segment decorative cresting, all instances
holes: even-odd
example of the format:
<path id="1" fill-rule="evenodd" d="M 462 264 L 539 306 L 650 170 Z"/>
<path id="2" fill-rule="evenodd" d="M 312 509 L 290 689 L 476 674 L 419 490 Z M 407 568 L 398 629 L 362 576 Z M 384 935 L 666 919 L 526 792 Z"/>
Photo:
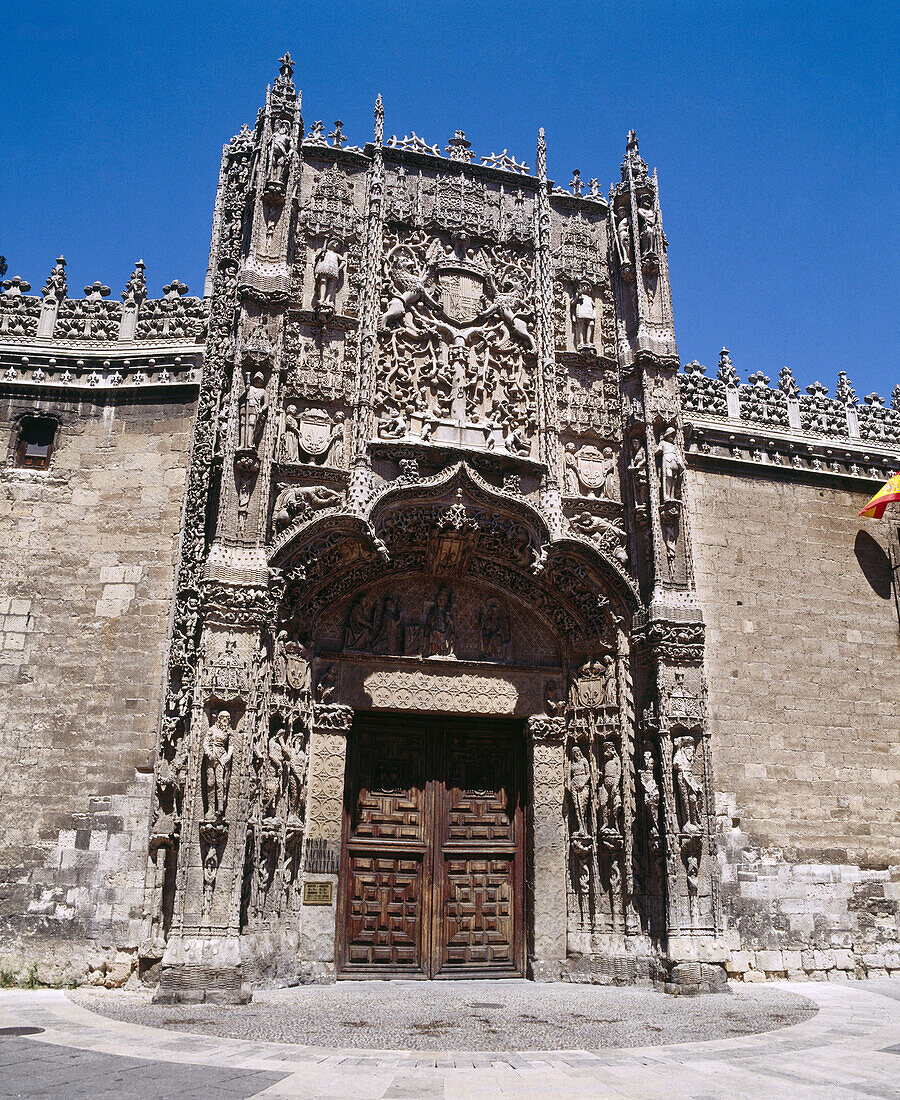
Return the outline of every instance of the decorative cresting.
<path id="1" fill-rule="evenodd" d="M 361 149 L 316 123 L 306 136 L 287 55 L 252 132 L 247 127 L 225 148 L 214 216 L 209 331 L 193 446 L 150 830 L 144 959 L 160 969 L 160 999 L 244 997 L 246 981 L 333 978 L 345 769 L 355 712 L 368 709 L 523 719 L 531 758 L 532 861 L 529 967 L 535 977 L 589 980 L 671 978 L 683 987 L 710 986 L 720 932 L 709 829 L 712 795 L 702 663 L 704 633 L 694 590 L 689 537 L 689 488 L 657 188 L 630 137 L 622 179 L 607 204 L 594 186 L 563 191 L 547 178 L 547 144 L 540 134 L 534 178 L 502 158 L 477 165 L 460 133 L 442 155 L 417 144 L 383 143 L 384 105 L 376 101 L 374 142 Z"/>

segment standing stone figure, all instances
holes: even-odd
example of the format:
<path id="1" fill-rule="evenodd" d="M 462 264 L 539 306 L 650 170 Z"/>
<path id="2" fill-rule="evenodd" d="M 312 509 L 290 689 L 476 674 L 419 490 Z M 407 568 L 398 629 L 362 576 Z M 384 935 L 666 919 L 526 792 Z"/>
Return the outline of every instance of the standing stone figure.
<path id="1" fill-rule="evenodd" d="M 581 496 L 581 486 L 574 442 L 569 442 L 565 444 L 564 457 L 564 491 L 567 496 Z"/>
<path id="2" fill-rule="evenodd" d="M 580 747 L 576 744 L 573 748 L 570 765 L 569 786 L 570 794 L 575 812 L 578 835 L 585 836 L 589 835 L 588 826 L 588 811 L 590 796 L 590 771 L 588 763 Z"/>
<path id="3" fill-rule="evenodd" d="M 256 450 L 268 412 L 268 398 L 266 392 L 264 375 L 260 372 L 256 372 L 248 383 L 241 401 L 241 412 L 239 450 Z"/>
<path id="4" fill-rule="evenodd" d="M 658 820 L 660 792 L 655 776 L 653 754 L 648 748 L 644 753 L 644 767 L 638 773 L 643 793 L 644 804 L 648 819 L 651 839 L 658 839 Z"/>
<path id="5" fill-rule="evenodd" d="M 222 817 L 225 813 L 233 752 L 230 716 L 228 710 L 221 710 L 208 729 L 203 741 L 203 776 L 206 793 L 206 808 L 207 816 Z"/>
<path id="6" fill-rule="evenodd" d="M 218 852 L 212 845 L 206 853 L 203 864 L 203 882 L 202 886 L 203 896 L 202 910 L 204 914 L 208 913 L 211 906 L 212 897 L 214 892 L 218 868 Z"/>
<path id="7" fill-rule="evenodd" d="M 341 275 L 345 267 L 345 261 L 339 252 L 340 241 L 331 237 L 316 255 L 314 261 L 314 271 L 315 287 L 312 305 L 314 309 L 334 309 L 336 294 Z"/>
<path id="8" fill-rule="evenodd" d="M 590 295 L 590 284 L 581 281 L 578 286 L 578 291 L 574 299 L 572 308 L 574 340 L 576 349 L 589 348 L 594 347 L 594 339 L 596 312 L 594 300 Z"/>
<path id="9" fill-rule="evenodd" d="M 679 806 L 681 813 L 682 831 L 686 833 L 695 833 L 700 831 L 700 815 L 702 800 L 702 787 L 693 772 L 695 749 L 694 739 L 689 736 L 681 736 L 677 741 L 673 758 L 673 771 Z"/>
<path id="10" fill-rule="evenodd" d="M 283 417 L 282 429 L 281 458 L 284 462 L 296 463 L 300 462 L 299 443 L 299 426 L 297 416 L 298 410 L 296 404 L 290 404 L 286 407 Z"/>
<path id="11" fill-rule="evenodd" d="M 622 771 L 620 758 L 613 743 L 605 742 L 602 771 L 602 784 L 599 793 L 601 828 L 608 832 L 618 832 L 619 820 L 622 805 L 621 794 L 621 779 Z"/>
<path id="12" fill-rule="evenodd" d="M 656 253 L 656 230 L 658 218 L 651 196 L 645 195 L 639 200 L 638 213 L 640 244 L 642 256 L 652 255 Z"/>
<path id="13" fill-rule="evenodd" d="M 456 641 L 454 616 L 452 606 L 452 594 L 448 588 L 441 586 L 435 598 L 435 602 L 429 609 L 426 616 L 423 633 L 425 657 L 455 657 L 455 645 Z"/>
<path id="14" fill-rule="evenodd" d="M 272 135 L 270 148 L 268 180 L 283 183 L 287 181 L 290 154 L 292 143 L 288 121 L 282 119 L 277 123 L 276 128 Z"/>
<path id="15" fill-rule="evenodd" d="M 640 438 L 631 439 L 632 455 L 628 469 L 630 474 L 635 506 L 639 509 L 648 503 L 648 480 L 646 451 Z"/>
<path id="16" fill-rule="evenodd" d="M 504 658 L 510 638 L 510 628 L 509 617 L 502 615 L 498 601 L 492 599 L 487 602 L 484 609 L 479 616 L 481 651 L 482 658 L 488 660 L 500 660 Z"/>
<path id="17" fill-rule="evenodd" d="M 623 214 L 617 224 L 616 231 L 616 236 L 618 247 L 620 263 L 624 266 L 632 264 L 632 250 L 630 228 L 630 223 L 627 215 Z"/>
<path id="18" fill-rule="evenodd" d="M 663 433 L 655 454 L 660 470 L 662 504 L 673 503 L 681 503 L 682 499 L 683 476 L 685 469 L 685 464 L 676 442 L 676 435 L 674 427 L 669 427 Z"/>

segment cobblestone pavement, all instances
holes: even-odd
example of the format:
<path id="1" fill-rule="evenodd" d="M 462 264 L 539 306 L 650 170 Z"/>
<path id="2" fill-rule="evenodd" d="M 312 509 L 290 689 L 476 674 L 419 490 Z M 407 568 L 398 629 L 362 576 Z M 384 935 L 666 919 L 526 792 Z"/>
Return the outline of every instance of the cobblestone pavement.
<path id="1" fill-rule="evenodd" d="M 367 1100 L 519 1098 L 523 1100 L 574 1095 L 578 1100 L 611 1097 L 747 1100 L 900 1096 L 900 980 L 881 981 L 790 984 L 766 987 L 766 993 L 793 993 L 811 999 L 819 1009 L 814 1016 L 792 1025 L 740 1037 L 624 1047 L 491 1051 L 409 1051 L 303 1045 L 185 1033 L 97 1015 L 56 991 L 0 991 L 0 1097 L 51 1096 L 74 1100 L 119 1097 L 289 1097 Z M 633 990 L 584 989 L 594 1011 L 598 992 L 606 995 L 605 1012 L 612 1019 L 633 1002 Z M 497 984 L 460 983 L 456 994 L 461 1003 L 483 997 L 483 1003 L 500 1003 Z M 667 1002 L 673 1012 L 699 1005 L 705 1011 L 704 999 Z M 532 987 L 552 998 L 560 987 Z M 739 1005 L 744 991 L 735 998 L 718 998 Z M 318 992 L 341 996 L 340 987 Z M 22 1036 L 21 1029 L 43 1029 Z"/>
<path id="2" fill-rule="evenodd" d="M 153 1006 L 150 993 L 79 989 L 70 996 L 77 1004 L 118 1020 L 207 1035 L 319 1046 L 370 1049 L 488 1052 L 622 1047 L 716 1039 L 769 1030 L 800 1022 L 816 1013 L 815 1003 L 771 984 L 737 988 L 733 995 L 675 998 L 649 989 L 619 988 L 564 983 L 549 985 L 520 980 L 456 982 L 350 982 L 257 992 L 250 1006 Z"/>

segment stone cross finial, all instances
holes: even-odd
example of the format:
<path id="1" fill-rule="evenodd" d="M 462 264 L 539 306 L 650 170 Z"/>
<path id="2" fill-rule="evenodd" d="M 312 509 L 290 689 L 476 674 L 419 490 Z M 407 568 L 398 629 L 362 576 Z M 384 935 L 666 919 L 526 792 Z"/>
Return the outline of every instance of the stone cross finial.
<path id="1" fill-rule="evenodd" d="M 331 139 L 332 145 L 340 149 L 347 140 L 342 133 L 342 126 L 343 124 L 341 120 L 336 120 L 334 130 L 328 134 L 329 139 Z"/>

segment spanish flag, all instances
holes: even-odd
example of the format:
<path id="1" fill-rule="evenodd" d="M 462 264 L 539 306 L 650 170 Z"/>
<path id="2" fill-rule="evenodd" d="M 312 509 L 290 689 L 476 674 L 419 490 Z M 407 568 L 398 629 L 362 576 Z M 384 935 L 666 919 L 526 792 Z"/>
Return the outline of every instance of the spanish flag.
<path id="1" fill-rule="evenodd" d="M 859 513 L 859 517 L 881 519 L 888 504 L 900 503 L 900 472 L 898 472 L 877 492 Z"/>

